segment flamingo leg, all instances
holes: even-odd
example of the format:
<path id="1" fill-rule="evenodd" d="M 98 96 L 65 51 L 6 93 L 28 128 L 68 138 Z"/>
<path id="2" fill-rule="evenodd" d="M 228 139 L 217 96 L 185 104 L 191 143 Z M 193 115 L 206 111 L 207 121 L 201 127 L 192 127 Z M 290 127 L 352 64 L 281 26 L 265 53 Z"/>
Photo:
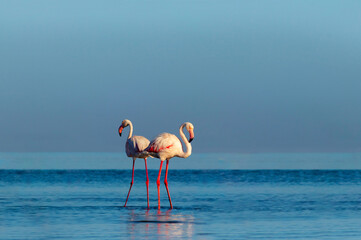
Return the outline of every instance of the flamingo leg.
<path id="1" fill-rule="evenodd" d="M 168 187 L 168 183 L 167 179 L 168 173 L 168 168 L 169 160 L 167 160 L 166 166 L 166 170 L 164 183 L 166 188 L 169 200 L 170 205 L 170 209 L 173 209 L 172 203 Z"/>
<path id="2" fill-rule="evenodd" d="M 149 180 L 147 166 L 147 158 L 144 159 L 145 163 L 146 177 L 147 194 L 147 207 L 149 210 Z"/>
<path id="3" fill-rule="evenodd" d="M 134 170 L 135 162 L 135 158 L 133 158 L 133 162 L 132 175 L 132 181 L 130 182 L 130 186 L 126 201 L 124 205 L 125 208 L 130 194 L 130 193 L 134 180 Z"/>
<path id="4" fill-rule="evenodd" d="M 157 182 L 158 197 L 158 211 L 160 208 L 160 180 L 162 167 L 163 161 L 161 161 L 160 166 L 159 172 L 157 180 L 156 184 Z"/>

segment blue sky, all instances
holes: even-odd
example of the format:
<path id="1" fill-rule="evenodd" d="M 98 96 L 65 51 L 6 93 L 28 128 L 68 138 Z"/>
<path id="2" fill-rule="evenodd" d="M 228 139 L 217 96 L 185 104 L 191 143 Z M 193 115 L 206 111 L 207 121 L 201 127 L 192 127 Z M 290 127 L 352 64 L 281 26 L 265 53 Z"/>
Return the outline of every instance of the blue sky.
<path id="1" fill-rule="evenodd" d="M 135 134 L 151 138 L 162 132 L 178 133 L 179 124 L 189 120 L 195 127 L 195 139 L 192 143 L 194 152 L 361 152 L 361 79 L 361 14 L 361 1 L 128 1 L 0 1 L 0 151 L 97 151 L 123 152 L 125 140 L 117 135 L 117 129 L 124 117 L 133 120 Z"/>

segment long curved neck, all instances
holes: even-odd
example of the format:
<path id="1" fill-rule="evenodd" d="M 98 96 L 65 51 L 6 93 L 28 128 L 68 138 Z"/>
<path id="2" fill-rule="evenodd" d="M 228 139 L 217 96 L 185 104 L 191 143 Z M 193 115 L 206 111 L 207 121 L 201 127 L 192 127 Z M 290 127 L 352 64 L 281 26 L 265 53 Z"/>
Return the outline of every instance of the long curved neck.
<path id="1" fill-rule="evenodd" d="M 129 122 L 129 126 L 130 128 L 128 136 L 128 138 L 129 140 L 132 136 L 133 132 L 133 126 L 131 122 Z"/>
<path id="2" fill-rule="evenodd" d="M 186 147 L 186 152 L 184 152 L 178 157 L 186 158 L 190 156 L 192 152 L 192 147 L 188 140 L 187 139 L 184 133 L 183 134 L 183 129 L 185 126 L 185 124 L 182 124 L 179 130 L 180 135 Z"/>

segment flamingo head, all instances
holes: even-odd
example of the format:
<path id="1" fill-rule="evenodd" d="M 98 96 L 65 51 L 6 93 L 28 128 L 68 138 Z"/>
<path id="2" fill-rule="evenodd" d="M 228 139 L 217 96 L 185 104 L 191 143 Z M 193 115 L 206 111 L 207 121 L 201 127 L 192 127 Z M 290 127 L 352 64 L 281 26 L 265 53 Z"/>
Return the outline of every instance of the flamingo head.
<path id="1" fill-rule="evenodd" d="M 128 126 L 130 121 L 128 119 L 124 119 L 126 120 L 123 120 L 121 125 L 118 130 L 119 134 L 120 137 L 122 133 L 122 132 L 125 126 L 126 128 Z"/>
<path id="2" fill-rule="evenodd" d="M 186 129 L 189 133 L 190 138 L 189 138 L 188 142 L 190 143 L 194 138 L 194 133 L 193 131 L 194 127 L 192 123 L 188 122 L 186 122 L 185 125 Z"/>

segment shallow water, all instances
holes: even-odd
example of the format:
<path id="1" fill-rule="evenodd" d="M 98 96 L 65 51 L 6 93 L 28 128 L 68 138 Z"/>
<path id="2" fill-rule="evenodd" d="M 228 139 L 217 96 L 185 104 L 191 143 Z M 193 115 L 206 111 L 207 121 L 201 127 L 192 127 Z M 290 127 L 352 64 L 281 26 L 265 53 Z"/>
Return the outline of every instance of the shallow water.
<path id="1" fill-rule="evenodd" d="M 275 170 L 257 170 L 253 171 L 239 170 L 169 170 L 169 186 L 174 208 L 169 211 L 169 204 L 164 185 L 161 186 L 161 210 L 157 211 L 156 170 L 150 170 L 150 210 L 146 210 L 146 199 L 145 176 L 143 170 L 135 170 L 135 182 L 126 208 L 122 207 L 129 187 L 131 171 L 126 170 L 0 170 L 0 239 L 171 239 L 287 239 L 359 239 L 361 235 L 361 171 L 353 170 L 317 171 L 305 170 L 283 171 Z"/>

